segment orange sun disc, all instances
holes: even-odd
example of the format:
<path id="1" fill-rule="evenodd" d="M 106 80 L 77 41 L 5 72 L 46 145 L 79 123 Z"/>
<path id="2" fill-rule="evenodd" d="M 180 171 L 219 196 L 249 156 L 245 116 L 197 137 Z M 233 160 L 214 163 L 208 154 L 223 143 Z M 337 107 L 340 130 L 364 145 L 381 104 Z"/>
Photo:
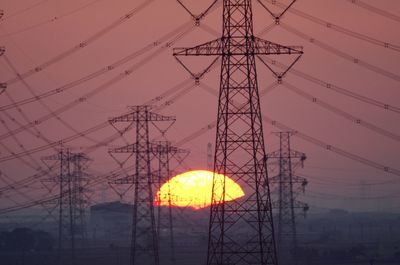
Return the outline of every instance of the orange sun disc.
<path id="1" fill-rule="evenodd" d="M 166 183 L 163 184 L 157 194 L 154 204 L 162 206 L 189 207 L 196 209 L 204 208 L 211 205 L 211 198 L 214 172 L 203 170 L 196 170 L 194 171 L 189 171 L 178 175 L 172 178 Z M 215 173 L 216 183 L 223 183 L 225 180 L 225 201 L 231 201 L 244 196 L 244 192 L 240 186 L 230 178 L 221 174 Z M 214 201 L 222 201 L 223 192 L 222 185 L 216 185 L 214 193 L 215 195 Z"/>

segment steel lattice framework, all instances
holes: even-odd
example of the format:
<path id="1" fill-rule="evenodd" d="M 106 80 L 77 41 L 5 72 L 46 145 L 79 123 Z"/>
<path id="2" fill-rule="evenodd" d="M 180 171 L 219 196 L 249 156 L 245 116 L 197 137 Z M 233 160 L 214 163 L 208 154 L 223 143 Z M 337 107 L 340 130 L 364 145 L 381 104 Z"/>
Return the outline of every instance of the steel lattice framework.
<path id="1" fill-rule="evenodd" d="M 180 154 L 182 154 L 186 157 L 190 152 L 187 150 L 178 148 L 174 146 L 168 141 L 157 141 L 159 142 L 154 142 L 151 148 L 153 154 L 158 160 L 157 189 L 160 190 L 161 186 L 165 183 L 167 183 L 168 192 L 166 197 L 157 197 L 158 201 L 167 200 L 168 204 L 167 209 L 159 205 L 158 209 L 157 220 L 157 228 L 159 239 L 159 243 L 161 244 L 165 242 L 165 245 L 169 247 L 169 254 L 170 252 L 169 260 L 171 265 L 175 264 L 175 246 L 173 228 L 172 207 L 171 192 L 171 188 L 168 181 L 170 180 L 171 176 L 171 170 L 170 165 L 171 159 Z M 163 264 L 168 264 L 165 258 Z M 178 162 L 182 159 L 177 158 Z"/>
<path id="2" fill-rule="evenodd" d="M 1 83 L 0 81 L 0 95 L 4 92 L 7 87 L 7 83 Z M 4 46 L 0 46 L 0 58 L 3 54 L 4 56 L 5 51 L 5 47 Z M 3 17 L 4 13 L 4 11 L 0 9 L 0 20 Z"/>
<path id="3" fill-rule="evenodd" d="M 243 187 L 246 195 L 241 199 L 230 202 L 225 201 L 226 193 L 215 195 L 215 190 L 225 190 L 225 182 L 219 183 L 214 180 L 212 202 L 210 217 L 207 265 L 238 264 L 277 264 L 272 215 L 272 207 L 268 182 L 262 121 L 257 79 L 256 62 L 256 56 L 275 54 L 295 54 L 299 56 L 303 53 L 299 47 L 289 47 L 262 40 L 253 35 L 252 0 L 223 0 L 223 31 L 222 38 L 191 48 L 174 48 L 174 56 L 222 56 L 220 83 L 214 165 L 214 172 L 220 173 L 230 177 Z"/>
<path id="4" fill-rule="evenodd" d="M 267 155 L 267 159 L 274 159 L 278 160 L 279 168 L 279 174 L 271 179 L 271 183 L 277 185 L 278 193 L 278 200 L 273 202 L 273 207 L 278 210 L 277 235 L 277 247 L 280 264 L 288 265 L 297 264 L 296 254 L 298 245 L 297 243 L 296 220 L 296 209 L 302 209 L 304 212 L 308 210 L 308 205 L 302 202 L 296 200 L 297 192 L 298 194 L 296 185 L 300 185 L 304 189 L 307 184 L 307 180 L 303 177 L 295 176 L 293 173 L 294 169 L 300 162 L 302 166 L 306 158 L 306 154 L 291 149 L 290 138 L 293 133 L 291 132 L 281 132 L 277 133 L 280 139 L 280 146 L 279 150 L 272 152 Z"/>
<path id="5" fill-rule="evenodd" d="M 78 237 L 83 241 L 86 236 L 86 224 L 85 209 L 87 205 L 85 184 L 87 184 L 88 179 L 83 171 L 87 166 L 87 164 L 90 160 L 84 153 L 73 153 L 68 149 L 62 148 L 57 154 L 41 158 L 50 168 L 59 165 L 59 175 L 42 181 L 47 182 L 57 183 L 59 187 L 59 192 L 58 205 L 59 209 L 58 226 L 58 264 L 76 264 L 75 256 L 76 240 Z M 65 243 L 69 243 L 69 254 L 68 252 Z M 57 163 L 49 166 L 50 162 Z"/>
<path id="6" fill-rule="evenodd" d="M 109 122 L 113 125 L 118 122 L 128 122 L 129 124 L 125 129 L 119 132 L 123 133 L 133 126 L 135 126 L 136 132 L 136 143 L 121 147 L 108 150 L 111 156 L 114 153 L 120 153 L 135 154 L 135 173 L 131 176 L 126 177 L 113 181 L 114 184 L 134 184 L 134 201 L 132 227 L 131 242 L 130 264 L 150 264 L 159 265 L 159 250 L 158 239 L 154 209 L 154 199 L 153 188 L 154 178 L 151 166 L 151 162 L 154 153 L 158 152 L 160 146 L 150 142 L 149 135 L 149 124 L 157 122 L 171 122 L 171 124 L 175 121 L 175 117 L 167 117 L 151 112 L 150 106 L 134 106 L 131 113 L 110 119 Z"/>

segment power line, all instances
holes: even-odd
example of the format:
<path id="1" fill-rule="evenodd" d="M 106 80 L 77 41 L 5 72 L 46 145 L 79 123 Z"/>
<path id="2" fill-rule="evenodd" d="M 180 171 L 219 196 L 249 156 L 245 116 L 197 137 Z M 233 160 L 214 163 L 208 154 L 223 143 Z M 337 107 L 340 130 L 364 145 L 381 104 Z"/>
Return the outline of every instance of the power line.
<path id="1" fill-rule="evenodd" d="M 74 135 L 52 142 L 49 144 L 34 148 L 22 153 L 16 153 L 0 158 L 0 163 L 18 158 L 27 155 L 35 153 L 49 149 L 57 146 L 61 143 L 65 144 L 80 138 L 84 135 L 93 133 L 105 128 L 109 126 L 109 122 L 103 122 L 78 133 Z M 145 104 L 153 104 L 165 100 L 160 106 L 155 109 L 159 110 L 171 106 L 178 98 L 178 96 L 173 94 L 174 93 L 179 92 L 179 96 L 183 96 L 187 93 L 181 90 L 183 89 L 188 92 L 193 90 L 191 89 L 196 85 L 192 84 L 186 86 L 191 83 L 190 79 L 187 79 L 158 96 L 146 102 Z M 116 133 L 108 137 L 101 140 L 96 144 L 85 148 L 85 154 L 95 150 L 100 147 L 105 146 L 112 142 L 120 137 L 120 134 Z M 173 95 L 173 98 L 173 99 L 167 97 Z"/>
<path id="2" fill-rule="evenodd" d="M 3 20 L 1 21 L 5 21 L 11 18 L 24 13 L 33 9 L 37 7 L 46 3 L 47 2 L 49 2 L 49 0 L 42 0 L 40 1 L 35 3 L 29 6 L 15 12 L 8 15 L 4 18 L 0 18 Z"/>
<path id="3" fill-rule="evenodd" d="M 341 33 L 346 35 L 378 46 L 398 52 L 400 52 L 400 46 L 388 42 L 382 41 L 372 37 L 356 32 L 327 21 L 311 15 L 301 11 L 292 7 L 288 11 L 298 16 L 313 22 L 324 27 Z M 273 1 L 275 5 L 283 9 L 287 7 L 280 2 L 275 0 L 264 0 L 272 3 Z M 262 0 L 257 0 L 260 2 Z"/>
<path id="4" fill-rule="evenodd" d="M 304 72 L 297 69 L 292 68 L 289 74 L 292 74 L 302 78 L 305 80 L 309 81 L 329 90 L 330 90 L 348 97 L 373 106 L 395 113 L 400 113 L 400 108 L 377 100 L 354 92 L 346 88 L 344 88 L 333 83 L 328 81 L 325 81 L 314 76 L 308 74 Z M 284 69 L 288 66 L 284 64 L 267 58 L 263 58 L 263 60 L 275 65 L 277 67 Z"/>
<path id="5" fill-rule="evenodd" d="M 286 82 L 282 82 L 283 86 L 298 95 L 308 100 L 312 103 L 316 104 L 339 116 L 344 118 L 354 123 L 381 135 L 396 141 L 400 142 L 400 135 L 395 134 L 380 127 L 353 115 L 334 106 L 308 93 L 289 83 L 285 81 Z"/>
<path id="6" fill-rule="evenodd" d="M 122 72 L 105 82 L 99 86 L 93 89 L 77 99 L 74 100 L 53 111 L 53 114 L 48 114 L 41 117 L 23 126 L 13 130 L 11 133 L 7 133 L 0 136 L 0 140 L 4 139 L 11 136 L 11 134 L 16 134 L 50 119 L 55 115 L 57 116 L 67 111 L 76 106 L 85 102 L 91 98 L 104 90 L 108 89 L 114 84 L 124 79 L 134 73 L 138 69 L 144 65 L 148 63 L 157 56 L 163 52 L 172 44 L 181 38 L 190 31 L 193 27 L 181 33 L 177 36 L 174 36 L 174 39 L 170 41 L 168 45 L 166 46 L 159 47 L 156 51 L 140 60 L 140 61 L 132 65 Z"/>
<path id="7" fill-rule="evenodd" d="M 318 46 L 323 49 L 333 54 L 353 63 L 354 64 L 359 66 L 396 81 L 400 81 L 400 76 L 396 74 L 374 65 L 367 62 L 363 60 L 343 52 L 336 48 L 306 34 L 284 23 L 281 23 L 282 28 L 308 41 L 313 44 Z"/>
<path id="8" fill-rule="evenodd" d="M 50 19 L 34 24 L 30 25 L 29 26 L 12 32 L 8 32 L 4 34 L 0 35 L 0 38 L 7 38 L 11 36 L 25 32 L 42 26 L 51 23 L 56 22 L 64 18 L 79 12 L 80 11 L 89 7 L 98 2 L 103 1 L 104 0 L 95 0 L 90 2 L 62 14 L 55 16 L 54 16 Z M 4 20 L 8 19 L 13 16 L 20 14 L 29 10 L 35 7 L 44 2 L 45 2 L 49 1 L 47 0 L 41 2 L 36 5 L 34 5 L 29 8 L 25 9 L 6 17 Z"/>
<path id="9" fill-rule="evenodd" d="M 267 116 L 263 115 L 262 119 L 266 122 L 283 131 L 291 131 L 295 132 L 294 136 L 298 137 L 310 143 L 341 156 L 374 168 L 395 175 L 400 176 L 400 170 L 392 167 L 387 166 L 382 164 L 368 159 L 358 155 L 337 147 L 333 145 L 329 144 L 314 137 L 301 132 Z M 212 89 L 206 89 L 204 90 L 214 95 L 215 94 Z"/>
<path id="10" fill-rule="evenodd" d="M 322 141 L 316 138 L 303 133 L 288 126 L 282 123 L 272 119 L 266 116 L 263 116 L 264 121 L 265 121 L 278 128 L 282 130 L 293 131 L 297 132 L 293 135 L 322 148 L 326 150 L 337 154 L 341 156 L 345 157 L 363 164 L 385 172 L 390 173 L 394 175 L 400 176 L 400 170 L 392 167 L 386 166 L 382 164 L 368 159 L 347 151 Z"/>
<path id="11" fill-rule="evenodd" d="M 132 9 L 123 16 L 113 22 L 100 30 L 75 46 L 65 51 L 45 62 L 25 72 L 20 74 L 20 76 L 16 76 L 6 81 L 7 84 L 9 85 L 13 84 L 17 82 L 21 79 L 24 79 L 30 76 L 42 71 L 48 67 L 60 61 L 74 53 L 86 47 L 94 42 L 121 24 L 127 21 L 133 17 L 139 12 L 156 0 L 147 0 L 142 3 L 136 7 Z"/>
<path id="12" fill-rule="evenodd" d="M 188 27 L 189 23 L 184 23 L 184 24 L 162 36 L 154 41 L 151 42 L 140 49 L 135 51 L 128 55 L 118 60 L 76 80 L 70 82 L 61 86 L 47 91 L 41 94 L 39 94 L 33 97 L 27 98 L 11 104 L 1 106 L 0 111 L 18 107 L 27 104 L 35 102 L 41 99 L 60 94 L 73 88 L 83 84 L 95 78 L 99 77 L 104 74 L 108 73 L 125 64 L 132 60 L 136 59 L 140 56 L 152 50 L 153 49 L 158 48 L 164 43 L 171 39 L 175 35 L 183 31 Z M 19 72 L 18 75 L 22 75 Z"/>
<path id="13" fill-rule="evenodd" d="M 363 1 L 359 0 L 346 0 L 356 6 L 363 8 L 374 13 L 382 16 L 382 17 L 391 19 L 395 21 L 400 22 L 400 16 L 378 8 L 374 6 L 368 4 Z"/>

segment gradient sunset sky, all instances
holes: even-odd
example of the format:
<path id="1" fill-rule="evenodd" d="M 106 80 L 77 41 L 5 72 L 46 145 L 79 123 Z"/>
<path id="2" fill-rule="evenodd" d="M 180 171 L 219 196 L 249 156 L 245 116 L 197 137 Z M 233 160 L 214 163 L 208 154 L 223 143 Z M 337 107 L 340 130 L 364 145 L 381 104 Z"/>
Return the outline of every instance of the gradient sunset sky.
<path id="1" fill-rule="evenodd" d="M 172 142 L 192 151 L 185 163 L 185 169 L 207 169 L 207 143 L 215 143 L 215 128 L 205 129 L 216 120 L 219 66 L 213 67 L 198 86 L 172 56 L 172 47 L 190 47 L 220 37 L 222 17 L 222 4 L 211 11 L 197 27 L 187 12 L 175 0 L 2 0 L 0 6 L 5 13 L 0 22 L 0 46 L 5 46 L 6 52 L 0 59 L 0 81 L 9 83 L 5 92 L 0 95 L 1 117 L 0 187 L 37 174 L 39 167 L 45 167 L 40 158 L 54 153 L 60 140 L 76 135 L 76 139 L 64 144 L 73 150 L 85 152 L 94 160 L 90 166 L 92 174 L 104 176 L 119 167 L 107 153 L 108 147 L 123 145 L 134 140 L 132 134 L 97 147 L 91 148 L 116 132 L 111 126 L 104 126 L 86 135 L 80 133 L 105 122 L 111 117 L 126 113 L 128 106 L 152 103 L 160 114 L 176 116 L 177 121 L 165 136 Z M 261 62 L 257 63 L 260 92 L 266 90 L 261 99 L 263 115 L 324 143 L 397 171 L 398 175 L 385 172 L 343 156 L 299 137 L 292 137 L 292 148 L 306 153 L 308 158 L 303 169 L 299 168 L 296 174 L 309 178 L 307 193 L 300 198 L 315 209 L 340 208 L 359 210 L 399 211 L 400 165 L 400 15 L 400 0 L 368 0 L 356 1 L 367 5 L 358 5 L 346 0 L 298 0 L 276 26 L 273 18 L 257 2 L 253 1 L 255 33 L 261 38 L 285 45 L 300 45 L 304 47 L 304 55 L 284 79 L 281 85 L 273 86 L 277 80 Z M 282 130 L 264 121 L 264 131 L 267 153 L 278 148 L 278 138 L 272 133 Z M 14 191 L 8 191 L 1 200 L 1 208 L 27 202 L 27 198 Z M 47 193 L 38 179 L 21 190 L 32 198 L 39 199 Z M 194 14 L 200 14 L 213 1 L 183 0 Z M 188 58 L 184 61 L 197 72 L 213 58 Z M 184 139 L 203 128 L 204 133 L 188 142 Z M 264 1 L 275 13 L 281 9 Z M 111 190 L 107 194 L 110 200 L 117 198 Z M 100 191 L 93 196 L 94 202 L 100 198 Z M 124 58 L 119 65 L 108 67 Z M 159 139 L 159 134 L 153 132 L 152 137 Z M 100 184 L 93 189 L 98 190 L 105 186 Z M 291 1 L 279 0 L 285 5 Z"/>

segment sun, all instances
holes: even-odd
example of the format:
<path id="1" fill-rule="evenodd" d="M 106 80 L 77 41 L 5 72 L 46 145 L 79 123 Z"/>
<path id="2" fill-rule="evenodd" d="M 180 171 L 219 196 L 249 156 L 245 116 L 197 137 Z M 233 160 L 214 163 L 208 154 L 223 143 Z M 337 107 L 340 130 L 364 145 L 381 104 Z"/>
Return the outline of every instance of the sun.
<path id="1" fill-rule="evenodd" d="M 207 207 L 211 205 L 211 200 L 213 180 L 213 172 L 204 170 L 197 170 L 193 171 L 189 171 L 178 175 L 172 178 L 166 183 L 163 184 L 157 194 L 155 200 L 155 204 L 161 206 L 169 206 L 169 205 L 177 207 L 190 207 L 195 209 L 199 209 Z M 221 174 L 215 173 L 216 181 L 222 183 L 225 179 L 225 201 L 231 201 L 244 196 L 244 193 L 241 187 L 230 178 Z M 221 201 L 222 197 L 222 186 L 219 188 L 216 187 L 215 194 L 215 201 Z"/>

